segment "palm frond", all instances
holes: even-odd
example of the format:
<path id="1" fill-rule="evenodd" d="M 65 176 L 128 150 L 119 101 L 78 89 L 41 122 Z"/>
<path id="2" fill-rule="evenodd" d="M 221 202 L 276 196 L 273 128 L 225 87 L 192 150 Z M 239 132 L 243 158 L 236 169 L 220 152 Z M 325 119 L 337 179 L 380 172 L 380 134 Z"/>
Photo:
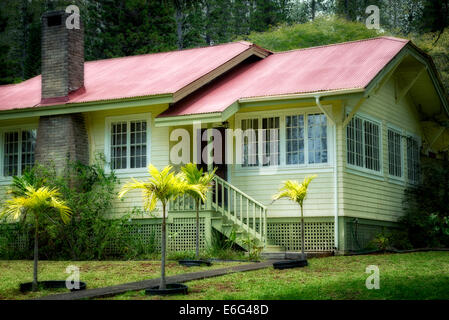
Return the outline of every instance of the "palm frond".
<path id="1" fill-rule="evenodd" d="M 305 177 L 302 184 L 295 180 L 286 180 L 280 188 L 278 193 L 273 196 L 273 202 L 282 198 L 286 198 L 290 200 L 299 203 L 302 207 L 305 197 L 306 199 L 308 187 L 310 183 L 317 175 L 312 175 L 314 176 Z"/>

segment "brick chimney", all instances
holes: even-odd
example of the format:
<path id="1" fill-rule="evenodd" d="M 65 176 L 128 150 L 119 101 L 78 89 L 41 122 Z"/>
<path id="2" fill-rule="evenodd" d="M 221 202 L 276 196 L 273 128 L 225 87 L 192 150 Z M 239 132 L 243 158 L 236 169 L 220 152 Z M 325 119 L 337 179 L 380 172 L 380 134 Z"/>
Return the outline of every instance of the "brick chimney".
<path id="1" fill-rule="evenodd" d="M 64 102 L 68 100 L 68 94 L 73 91 L 80 89 L 84 86 L 84 35 L 83 24 L 80 18 L 79 30 L 75 28 L 69 29 L 66 25 L 66 20 L 71 15 L 63 11 L 55 11 L 46 13 L 42 17 L 42 48 L 41 52 L 42 56 L 42 103 Z"/>
<path id="2" fill-rule="evenodd" d="M 82 20 L 79 29 L 70 29 L 66 27 L 66 19 L 70 15 L 63 11 L 46 12 L 42 18 L 42 103 L 63 103 L 68 100 L 68 93 L 84 87 L 84 41 Z M 85 164 L 89 164 L 88 136 L 83 113 L 71 113 L 40 116 L 35 151 L 36 162 L 46 165 L 53 164 L 59 171 L 64 169 L 68 161 L 78 161 Z"/>

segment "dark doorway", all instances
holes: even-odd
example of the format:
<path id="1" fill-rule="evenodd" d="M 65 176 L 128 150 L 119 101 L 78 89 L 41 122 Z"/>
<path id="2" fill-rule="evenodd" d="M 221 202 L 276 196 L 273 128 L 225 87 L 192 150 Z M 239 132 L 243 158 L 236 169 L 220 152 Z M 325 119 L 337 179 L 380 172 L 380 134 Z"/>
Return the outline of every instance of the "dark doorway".
<path id="1" fill-rule="evenodd" d="M 226 129 L 222 127 L 214 128 L 216 133 L 221 135 L 221 144 L 219 139 L 213 139 L 213 147 L 214 151 L 220 149 L 221 151 L 221 160 L 214 157 L 213 164 L 213 168 L 217 167 L 216 175 L 223 179 L 227 181 L 227 173 L 226 156 L 225 151 L 226 153 Z M 198 166 L 205 172 L 207 171 L 207 162 L 203 162 L 202 156 L 203 152 L 207 147 L 207 141 L 203 141 L 202 136 L 207 134 L 204 132 L 208 129 L 201 129 L 201 134 L 197 136 L 197 145 L 201 146 L 197 151 L 197 158 L 199 162 Z"/>
<path id="2" fill-rule="evenodd" d="M 215 154 L 213 162 L 213 167 L 217 168 L 216 175 L 226 181 L 227 181 L 227 175 L 226 152 L 226 129 L 222 127 L 214 128 L 213 149 L 215 153 L 217 150 L 221 150 L 221 157 L 217 154 Z M 201 146 L 197 151 L 198 167 L 203 169 L 203 172 L 207 172 L 207 161 L 203 161 L 202 156 L 203 152 L 207 147 L 207 139 L 205 138 L 206 141 L 203 141 L 202 137 L 208 133 L 205 133 L 207 129 L 200 129 L 201 134 L 197 135 L 197 145 Z M 212 197 L 214 203 L 218 203 L 219 206 L 227 206 L 227 201 L 228 197 L 226 188 L 223 192 L 220 184 L 217 189 L 215 186 L 212 189 L 213 199 Z M 215 135 L 220 135 L 221 138 L 216 137 Z M 224 197 L 224 203 L 222 202 Z M 215 198 L 218 196 L 218 199 Z"/>

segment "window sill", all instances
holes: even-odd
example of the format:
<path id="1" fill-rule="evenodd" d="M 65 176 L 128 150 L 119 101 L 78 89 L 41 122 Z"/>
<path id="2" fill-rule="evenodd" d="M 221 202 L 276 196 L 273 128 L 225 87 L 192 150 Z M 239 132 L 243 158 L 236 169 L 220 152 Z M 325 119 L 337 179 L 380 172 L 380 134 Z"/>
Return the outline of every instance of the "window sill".
<path id="1" fill-rule="evenodd" d="M 373 172 L 360 168 L 349 166 L 347 166 L 345 170 L 345 172 L 364 177 L 369 178 L 380 181 L 385 181 L 385 177 L 383 176 L 382 172 Z"/>
<path id="2" fill-rule="evenodd" d="M 388 182 L 391 183 L 403 186 L 405 185 L 405 182 L 403 178 L 392 176 L 388 176 Z"/>
<path id="3" fill-rule="evenodd" d="M 0 186 L 10 185 L 12 182 L 12 177 L 2 177 L 4 176 L 0 177 Z"/>
<path id="4" fill-rule="evenodd" d="M 311 165 L 304 166 L 289 166 L 267 167 L 239 167 L 234 170 L 234 176 L 245 176 L 268 175 L 289 174 L 296 173 L 311 174 L 321 172 L 333 172 L 334 167 L 327 164 L 324 165 L 318 165 L 310 166 Z"/>
<path id="5" fill-rule="evenodd" d="M 123 178 L 140 177 L 144 177 L 149 176 L 149 174 L 147 168 L 145 167 L 146 168 L 130 169 L 126 169 L 114 170 L 115 175 L 119 178 Z M 110 174 L 111 172 L 111 170 L 109 169 L 105 169 L 106 173 Z"/>

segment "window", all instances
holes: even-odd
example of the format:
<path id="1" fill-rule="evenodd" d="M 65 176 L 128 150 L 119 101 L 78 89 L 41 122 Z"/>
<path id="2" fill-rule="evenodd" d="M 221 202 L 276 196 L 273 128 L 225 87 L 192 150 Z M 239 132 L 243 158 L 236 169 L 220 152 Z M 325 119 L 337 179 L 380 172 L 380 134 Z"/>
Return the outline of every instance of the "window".
<path id="1" fill-rule="evenodd" d="M 148 164 L 149 150 L 148 142 L 149 143 L 148 121 L 141 119 L 138 117 L 123 116 L 123 117 L 108 118 L 110 137 L 107 146 L 110 164 L 111 169 L 118 170 L 145 168 Z M 113 121 L 116 119 L 120 119 L 117 121 Z"/>
<path id="2" fill-rule="evenodd" d="M 407 172 L 408 180 L 413 183 L 417 183 L 419 180 L 420 163 L 419 160 L 419 145 L 418 140 L 412 137 L 408 137 L 407 140 Z"/>
<path id="3" fill-rule="evenodd" d="M 311 114 L 307 116 L 308 120 L 308 163 L 327 163 L 327 120 L 325 114 Z"/>
<path id="4" fill-rule="evenodd" d="M 242 147 L 242 167 L 259 166 L 297 165 L 312 164 L 322 164 L 328 162 L 327 119 L 324 114 L 293 114 L 289 112 L 284 116 L 241 119 L 240 122 L 243 136 Z"/>
<path id="5" fill-rule="evenodd" d="M 279 122 L 279 117 L 273 117 L 269 118 L 262 118 L 262 138 L 263 144 L 262 155 L 262 159 L 263 166 L 279 165 L 280 161 L 280 142 L 279 131 L 280 127 Z"/>
<path id="6" fill-rule="evenodd" d="M 402 144 L 401 133 L 397 131 L 392 129 L 388 129 L 388 152 L 389 170 L 389 174 L 392 176 L 402 178 Z"/>
<path id="7" fill-rule="evenodd" d="M 34 164 L 34 153 L 36 137 L 36 132 L 35 128 L 30 130 L 15 130 L 5 131 L 3 135 L 3 176 L 9 176 L 20 175 L 28 169 L 30 169 Z"/>
<path id="8" fill-rule="evenodd" d="M 347 160 L 348 164 L 359 167 L 378 172 L 381 170 L 380 163 L 380 125 L 372 121 L 364 119 L 355 116 L 349 123 L 347 127 Z"/>
<path id="9" fill-rule="evenodd" d="M 243 167 L 258 166 L 258 119 L 243 119 L 241 122 L 241 128 L 243 132 L 243 143 L 242 148 L 243 148 L 242 152 L 243 158 L 242 165 Z"/>
<path id="10" fill-rule="evenodd" d="M 305 154 L 304 150 L 305 146 L 304 135 L 305 128 L 304 121 L 304 115 L 294 115 L 290 116 L 286 116 L 286 164 L 303 164 L 305 161 Z"/>

